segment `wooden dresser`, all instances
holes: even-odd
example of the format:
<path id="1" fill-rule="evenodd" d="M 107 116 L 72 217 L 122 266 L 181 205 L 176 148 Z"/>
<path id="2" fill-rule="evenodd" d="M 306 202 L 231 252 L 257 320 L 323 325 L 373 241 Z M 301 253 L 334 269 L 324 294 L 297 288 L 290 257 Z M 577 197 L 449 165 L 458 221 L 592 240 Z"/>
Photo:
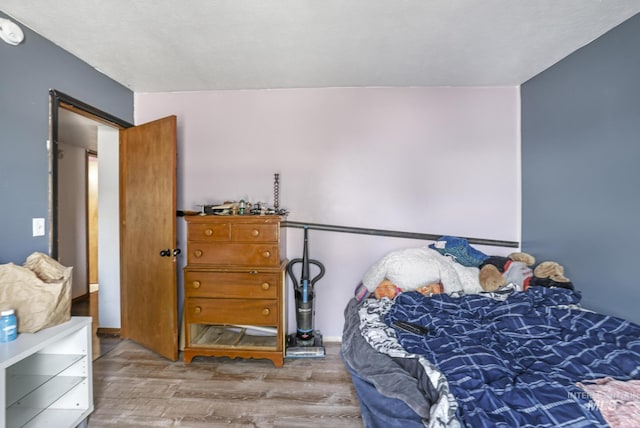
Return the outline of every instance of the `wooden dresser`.
<path id="1" fill-rule="evenodd" d="M 286 329 L 285 314 L 285 242 L 284 229 L 279 228 L 283 217 L 273 215 L 263 216 L 242 215 L 230 216 L 209 215 L 205 216 L 186 216 L 187 228 L 187 264 L 184 270 L 184 303 L 185 337 L 184 360 L 187 364 L 196 356 L 224 356 L 234 358 L 261 358 L 270 359 L 276 367 L 282 367 L 284 360 Z"/>

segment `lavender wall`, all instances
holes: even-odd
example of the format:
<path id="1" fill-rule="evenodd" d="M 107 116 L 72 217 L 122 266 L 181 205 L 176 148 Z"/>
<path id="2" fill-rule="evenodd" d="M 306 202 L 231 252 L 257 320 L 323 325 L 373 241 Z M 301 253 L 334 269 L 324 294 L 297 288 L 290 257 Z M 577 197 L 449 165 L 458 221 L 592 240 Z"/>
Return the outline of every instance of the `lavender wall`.
<path id="1" fill-rule="evenodd" d="M 280 205 L 291 211 L 289 220 L 361 227 L 519 241 L 520 187 L 519 88 L 330 88 L 169 93 L 141 93 L 135 95 L 135 122 L 142 123 L 172 114 L 178 115 L 178 208 L 197 209 L 197 204 L 245 199 L 273 203 L 273 173 L 281 173 Z M 340 337 L 342 329 L 344 307 L 367 268 L 379 258 L 393 249 L 424 245 L 424 241 L 366 236 L 311 230 L 309 235 L 311 256 L 325 264 L 328 273 L 317 285 L 317 327 L 328 337 Z M 301 257 L 302 233 L 301 229 L 288 229 L 288 258 Z M 504 254 L 512 250 L 478 247 L 492 254 Z M 184 225 L 179 221 L 179 239 L 184 246 Z M 290 330 L 294 329 L 293 317 L 290 317 Z"/>

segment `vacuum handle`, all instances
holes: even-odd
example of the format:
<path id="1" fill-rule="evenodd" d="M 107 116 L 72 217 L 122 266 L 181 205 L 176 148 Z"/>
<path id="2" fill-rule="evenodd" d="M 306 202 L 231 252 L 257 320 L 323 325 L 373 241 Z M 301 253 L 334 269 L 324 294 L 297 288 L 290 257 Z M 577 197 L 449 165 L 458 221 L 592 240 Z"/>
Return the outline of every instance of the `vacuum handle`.
<path id="1" fill-rule="evenodd" d="M 294 285 L 295 286 L 298 282 L 302 283 L 303 279 L 298 280 L 295 276 L 293 269 L 294 265 L 304 262 L 302 258 L 297 258 L 291 260 L 287 265 L 286 270 Z M 320 269 L 319 273 L 312 279 L 308 281 L 312 286 L 319 280 L 323 277 L 325 273 L 325 269 L 323 264 L 316 260 L 310 259 L 306 261 L 308 264 L 312 264 L 316 266 Z"/>
<path id="2" fill-rule="evenodd" d="M 323 264 L 316 260 L 311 259 L 307 262 L 310 264 L 316 265 L 320 270 L 318 274 L 312 279 L 311 278 L 310 282 L 312 286 L 319 280 L 323 277 L 325 273 L 325 269 Z"/>

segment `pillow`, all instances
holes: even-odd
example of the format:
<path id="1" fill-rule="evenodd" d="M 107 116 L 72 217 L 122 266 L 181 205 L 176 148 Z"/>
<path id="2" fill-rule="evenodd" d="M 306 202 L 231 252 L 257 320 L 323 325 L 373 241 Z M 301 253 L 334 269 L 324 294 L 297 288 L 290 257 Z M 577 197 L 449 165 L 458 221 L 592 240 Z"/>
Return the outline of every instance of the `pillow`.
<path id="1" fill-rule="evenodd" d="M 422 286 L 440 281 L 440 270 L 438 264 L 433 263 L 433 258 L 429 255 L 432 251 L 427 248 L 421 247 L 419 248 L 412 248 L 394 251 L 389 253 L 371 267 L 365 274 L 363 278 L 363 283 L 369 291 L 373 292 L 384 279 L 388 279 L 404 291 L 412 291 Z"/>

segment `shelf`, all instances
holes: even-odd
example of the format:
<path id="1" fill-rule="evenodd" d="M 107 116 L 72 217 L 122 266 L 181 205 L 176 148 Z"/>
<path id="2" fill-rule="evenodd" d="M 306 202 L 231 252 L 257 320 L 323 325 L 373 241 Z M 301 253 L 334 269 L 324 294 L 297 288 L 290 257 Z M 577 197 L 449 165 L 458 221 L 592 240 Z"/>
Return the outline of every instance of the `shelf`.
<path id="1" fill-rule="evenodd" d="M 6 406 L 9 407 L 32 391 L 39 387 L 71 366 L 82 359 L 84 355 L 46 354 L 37 353 L 15 364 L 7 369 L 7 381 L 12 387 L 7 390 L 6 399 Z"/>
<path id="2" fill-rule="evenodd" d="M 92 363 L 91 342 L 92 334 L 90 317 L 72 317 L 69 321 L 32 333 L 20 333 L 15 341 L 1 344 L 0 351 L 0 427 L 63 428 L 73 428 L 84 422 L 93 410 Z"/>
<path id="3" fill-rule="evenodd" d="M 52 378 L 47 382 L 12 405 L 8 407 L 6 412 L 7 426 L 12 427 L 16 426 L 21 427 L 41 413 L 62 396 L 86 379 L 86 377 L 76 376 L 57 376 Z"/>
<path id="4" fill-rule="evenodd" d="M 191 342 L 191 347 L 199 347 L 225 349 L 262 349 L 275 350 L 277 346 L 277 335 L 257 335 L 247 334 L 246 328 L 240 328 L 221 325 L 213 325 L 191 324 L 193 338 Z"/>
<path id="5" fill-rule="evenodd" d="M 86 410 L 53 409 L 46 409 L 22 427 L 24 428 L 51 428 L 60 426 L 77 427 L 86 417 Z"/>

